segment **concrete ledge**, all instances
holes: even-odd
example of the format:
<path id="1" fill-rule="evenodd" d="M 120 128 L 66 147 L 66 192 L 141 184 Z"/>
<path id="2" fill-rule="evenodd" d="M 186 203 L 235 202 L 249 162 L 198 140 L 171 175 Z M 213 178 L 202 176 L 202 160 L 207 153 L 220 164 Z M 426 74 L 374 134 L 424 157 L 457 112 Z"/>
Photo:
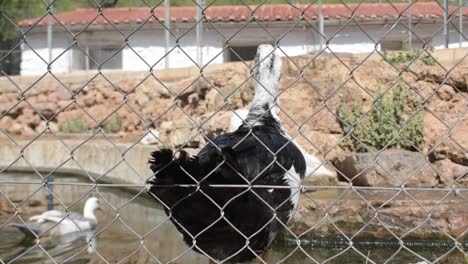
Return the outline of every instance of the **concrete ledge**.
<path id="1" fill-rule="evenodd" d="M 27 75 L 23 76 L 18 76 L 0 77 L 0 93 L 13 92 L 19 92 L 13 83 L 17 84 L 22 89 L 39 82 L 43 85 L 50 84 L 55 86 L 58 82 L 54 77 L 47 75 L 42 78 L 40 75 Z M 156 70 L 152 72 L 161 82 L 171 82 L 185 79 L 191 76 L 200 75 L 201 69 L 194 66 L 193 67 L 166 69 Z M 137 71 L 115 70 L 103 70 L 102 73 L 106 78 L 114 83 L 124 80 L 142 80 L 151 73 L 148 71 Z M 76 71 L 78 72 L 66 73 L 58 73 L 54 75 L 65 85 L 72 83 L 86 84 L 85 80 L 90 80 L 95 77 L 98 73 L 97 71 Z M 214 71 L 219 71 L 231 67 L 243 67 L 247 70 L 243 62 L 230 62 L 229 63 L 219 64 L 210 64 L 202 69 L 204 74 L 208 74 Z M 98 76 L 95 80 L 104 80 L 102 76 Z"/>
<path id="2" fill-rule="evenodd" d="M 91 182 L 95 180 L 100 183 L 107 183 L 127 185 L 144 185 L 146 179 L 152 175 L 148 165 L 148 159 L 151 151 L 155 150 L 158 147 L 139 144 L 135 145 L 127 143 L 114 143 L 115 147 L 111 144 L 103 139 L 91 140 L 85 143 L 86 137 L 81 140 L 76 139 L 63 141 L 67 147 L 58 140 L 48 139 L 38 139 L 34 141 L 18 141 L 19 146 L 26 146 L 22 149 L 13 143 L 4 140 L 0 142 L 0 171 L 23 172 L 34 172 L 35 170 L 46 175 L 51 172 L 55 173 L 76 175 L 89 178 Z"/>
<path id="3" fill-rule="evenodd" d="M 439 63 L 445 66 L 452 67 L 458 63 L 458 67 L 468 67 L 468 61 L 463 59 L 468 52 L 468 48 L 464 48 L 458 48 L 440 49 L 436 49 L 432 51 L 428 51 Z M 363 53 L 359 54 L 352 54 L 360 61 L 361 61 L 370 55 L 367 53 Z M 375 53 L 368 58 L 370 60 L 382 60 L 382 58 L 379 54 Z M 425 54 L 427 53 L 422 53 Z"/>

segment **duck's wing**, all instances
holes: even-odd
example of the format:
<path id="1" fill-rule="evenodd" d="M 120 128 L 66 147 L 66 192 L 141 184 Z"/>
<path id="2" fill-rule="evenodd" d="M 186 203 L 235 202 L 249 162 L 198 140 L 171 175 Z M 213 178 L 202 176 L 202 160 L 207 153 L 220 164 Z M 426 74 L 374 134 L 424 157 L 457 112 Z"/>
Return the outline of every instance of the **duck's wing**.
<path id="1" fill-rule="evenodd" d="M 274 180 L 275 175 L 282 178 L 291 168 L 304 179 L 306 166 L 304 156 L 295 144 L 283 135 L 275 132 L 275 130 L 263 127 L 264 128 L 254 128 L 253 132 L 239 130 L 233 133 L 226 134 L 215 139 L 202 149 L 197 156 L 199 161 L 202 166 L 206 164 L 210 168 L 219 168 L 222 174 L 227 180 L 236 178 L 243 183 L 253 180 L 262 181 L 266 176 L 270 176 L 268 180 Z M 220 168 L 219 162 L 225 162 Z M 269 183 L 274 184 L 274 181 Z"/>
<path id="2" fill-rule="evenodd" d="M 28 224 L 31 226 L 38 226 L 42 230 L 41 224 L 49 228 L 54 225 L 60 222 L 60 228 L 58 227 L 56 228 L 60 229 L 59 233 L 69 233 L 71 232 L 88 230 L 94 227 L 97 223 L 93 220 L 89 219 L 85 217 L 81 214 L 76 212 L 67 212 L 55 210 L 50 210 L 40 215 L 34 216 L 29 219 L 30 220 Z"/>
<path id="3" fill-rule="evenodd" d="M 74 220 L 72 221 L 83 222 L 89 221 L 91 220 L 85 217 L 81 214 L 76 212 L 69 212 L 69 219 Z"/>
<path id="4" fill-rule="evenodd" d="M 42 222 L 40 223 L 36 222 L 16 223 L 9 224 L 8 226 L 17 228 L 19 230 L 25 234 L 26 236 L 35 238 L 41 236 L 46 233 L 53 229 L 56 224 L 57 223 L 46 221 L 48 222 Z"/>
<path id="5" fill-rule="evenodd" d="M 66 214 L 64 211 L 54 210 L 49 210 L 51 211 L 47 211 L 39 215 L 36 215 L 29 218 L 29 221 L 33 222 L 42 223 L 48 221 L 50 221 L 49 218 L 60 218 L 60 217 L 62 218 L 66 216 Z"/>

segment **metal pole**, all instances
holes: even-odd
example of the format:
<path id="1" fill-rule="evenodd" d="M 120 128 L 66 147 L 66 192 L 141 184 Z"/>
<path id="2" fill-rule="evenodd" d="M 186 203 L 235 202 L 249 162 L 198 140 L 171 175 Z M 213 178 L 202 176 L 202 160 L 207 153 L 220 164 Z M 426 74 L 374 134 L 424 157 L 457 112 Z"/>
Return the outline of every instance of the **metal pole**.
<path id="1" fill-rule="evenodd" d="M 411 50 L 412 50 L 412 9 L 411 11 L 412 5 L 412 0 L 408 0 L 408 49 Z"/>
<path id="2" fill-rule="evenodd" d="M 444 26 L 443 31 L 445 42 L 445 48 L 448 48 L 449 46 L 449 40 L 448 23 L 448 0 L 444 0 L 444 15 L 443 19 L 444 21 Z"/>
<path id="3" fill-rule="evenodd" d="M 49 9 L 50 13 L 48 18 L 47 37 L 48 54 L 49 58 L 48 59 L 49 64 L 48 66 L 50 71 L 52 66 L 50 65 L 52 61 L 53 57 L 52 54 L 52 50 L 53 32 L 53 21 L 52 17 L 53 11 L 53 0 L 50 0 L 49 3 Z"/>
<path id="4" fill-rule="evenodd" d="M 463 0 L 459 0 L 459 45 L 460 49 L 462 47 L 463 39 L 463 7 L 464 5 Z"/>
<path id="5" fill-rule="evenodd" d="M 196 34 L 197 48 L 197 54 L 198 52 L 197 58 L 197 62 L 200 67 L 202 64 L 202 48 L 203 42 L 202 44 L 203 34 L 203 27 L 202 14 L 202 10 L 204 6 L 204 0 L 197 0 L 197 12 L 196 16 L 197 20 Z"/>
<path id="6" fill-rule="evenodd" d="M 168 0 L 164 0 L 164 11 L 165 9 L 164 17 L 165 33 L 165 52 L 166 56 L 165 61 L 165 67 L 167 70 L 170 66 L 170 58 L 168 52 L 169 54 L 170 40 L 170 36 L 169 32 L 170 26 L 170 1 Z"/>
<path id="7" fill-rule="evenodd" d="M 324 23 L 322 11 L 322 0 L 318 0 L 318 14 L 319 22 L 318 20 L 319 25 L 320 41 L 320 49 L 323 49 L 323 45 L 324 45 L 323 41 L 324 31 Z"/>
<path id="8" fill-rule="evenodd" d="M 53 21 L 52 17 L 53 11 L 53 0 L 49 0 L 49 12 L 47 32 L 48 58 L 48 71 L 52 71 L 52 65 L 51 65 L 53 58 L 52 52 L 53 30 Z M 52 175 L 49 175 L 46 180 L 46 187 L 48 191 L 46 196 L 47 202 L 47 206 L 48 210 L 52 210 L 53 208 L 53 197 L 51 193 L 52 193 L 52 186 L 51 182 L 53 182 L 53 178 Z"/>

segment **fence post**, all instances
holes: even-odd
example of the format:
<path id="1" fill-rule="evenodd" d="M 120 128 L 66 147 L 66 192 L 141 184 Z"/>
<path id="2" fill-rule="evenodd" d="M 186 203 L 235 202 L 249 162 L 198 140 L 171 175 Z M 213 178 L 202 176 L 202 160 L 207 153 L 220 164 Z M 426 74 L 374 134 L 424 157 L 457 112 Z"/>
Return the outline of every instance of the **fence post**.
<path id="1" fill-rule="evenodd" d="M 318 0 L 318 17 L 319 21 L 318 22 L 319 26 L 320 40 L 320 50 L 323 49 L 323 44 L 324 28 L 324 24 L 322 10 L 322 0 Z"/>
<path id="2" fill-rule="evenodd" d="M 203 30 L 203 26 L 202 15 L 204 4 L 204 0 L 197 0 L 197 8 L 196 6 L 197 11 L 196 16 L 197 22 L 196 31 L 197 51 L 197 62 L 200 67 L 202 64 L 202 48 Z"/>
<path id="3" fill-rule="evenodd" d="M 408 34 L 408 49 L 411 50 L 412 48 L 412 9 L 411 11 L 412 5 L 412 0 L 408 0 Z"/>
<path id="4" fill-rule="evenodd" d="M 48 65 L 48 70 L 51 70 L 52 66 L 51 64 L 52 62 L 52 53 L 53 33 L 53 21 L 52 17 L 53 9 L 53 0 L 49 0 L 49 7 L 48 5 L 49 12 L 48 21 L 47 34 L 47 38 L 48 56 L 48 60 L 49 64 Z"/>
<path id="5" fill-rule="evenodd" d="M 464 0 L 459 0 L 459 47 L 461 48 L 463 45 L 463 14 Z"/>
<path id="6" fill-rule="evenodd" d="M 448 48 L 449 46 L 449 40 L 448 23 L 448 0 L 444 0 L 444 13 L 443 11 L 444 17 L 443 15 L 444 24 L 443 31 L 445 43 L 445 48 Z"/>
<path id="7" fill-rule="evenodd" d="M 52 64 L 53 56 L 52 52 L 53 34 L 53 22 L 52 18 L 53 10 L 53 0 L 49 0 L 49 7 L 48 5 L 49 13 L 48 20 L 47 35 L 48 57 L 48 71 L 52 71 Z M 48 210 L 52 210 L 53 208 L 53 197 L 51 193 L 52 191 L 52 186 L 51 182 L 53 182 L 53 178 L 50 174 L 47 178 L 47 183 L 46 187 L 48 191 L 47 194 L 47 206 Z"/>
<path id="8" fill-rule="evenodd" d="M 164 0 L 164 24 L 166 29 L 165 32 L 165 56 L 166 54 L 165 61 L 165 67 L 167 70 L 170 66 L 170 54 L 168 54 L 169 52 L 170 40 L 170 36 L 169 32 L 170 28 L 170 1 L 168 0 Z"/>

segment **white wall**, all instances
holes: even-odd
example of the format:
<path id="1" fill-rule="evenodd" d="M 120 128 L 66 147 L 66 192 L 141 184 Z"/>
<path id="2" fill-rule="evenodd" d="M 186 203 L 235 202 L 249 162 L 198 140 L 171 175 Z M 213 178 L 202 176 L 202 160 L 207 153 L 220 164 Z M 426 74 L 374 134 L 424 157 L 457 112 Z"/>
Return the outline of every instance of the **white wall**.
<path id="1" fill-rule="evenodd" d="M 124 69 L 129 70 L 148 70 L 148 65 L 142 61 L 146 61 L 150 66 L 159 61 L 161 61 L 156 65 L 156 69 L 165 67 L 165 59 L 169 58 L 169 67 L 186 67 L 195 66 L 198 61 L 198 51 L 196 43 L 196 33 L 193 29 L 187 33 L 182 30 L 172 32 L 178 37 L 179 46 L 175 47 L 176 43 L 174 38 L 171 36 L 169 55 L 165 57 L 165 42 L 162 31 L 157 31 L 143 30 L 134 34 L 129 40 L 129 44 L 133 49 L 127 48 L 123 52 Z M 274 38 L 262 29 L 254 28 L 247 28 L 238 33 L 236 29 L 218 29 L 223 34 L 221 35 L 214 29 L 208 27 L 203 31 L 202 64 L 208 63 L 215 64 L 225 62 L 225 49 L 227 38 L 232 45 L 257 45 L 263 43 L 272 43 L 286 32 L 287 28 L 275 29 L 268 29 Z M 280 39 L 280 45 L 284 53 L 280 51 L 280 55 L 296 56 L 310 51 L 313 47 L 312 34 L 306 30 L 290 31 L 285 37 Z"/>
<path id="2" fill-rule="evenodd" d="M 49 50 L 47 47 L 47 43 L 46 34 L 42 33 L 29 33 L 26 38 L 26 42 L 21 45 L 22 52 L 21 59 L 21 75 L 41 75 L 47 72 L 47 65 L 49 58 Z M 71 42 L 68 41 L 67 37 L 63 34 L 55 33 L 53 40 L 53 46 L 52 53 L 53 61 L 51 71 L 54 73 L 70 72 L 70 65 L 71 51 L 67 49 Z"/>
<path id="3" fill-rule="evenodd" d="M 176 29 L 171 32 L 176 36 L 171 36 L 169 55 L 165 57 L 166 52 L 165 47 L 164 32 L 160 29 L 141 29 L 135 33 L 123 31 L 124 36 L 116 31 L 106 31 L 86 32 L 79 35 L 76 41 L 80 47 L 94 47 L 108 45 L 115 47 L 123 47 L 122 54 L 122 66 L 124 70 L 133 71 L 143 71 L 148 70 L 157 62 L 153 69 L 160 69 L 165 68 L 165 60 L 169 59 L 170 68 L 195 66 L 198 61 L 198 53 L 195 28 L 186 33 L 186 29 Z M 217 27 L 218 32 L 207 23 L 203 33 L 204 41 L 202 51 L 202 63 L 224 63 L 226 57 L 223 51 L 228 40 L 231 45 L 257 45 L 263 43 L 273 43 L 278 40 L 281 48 L 279 52 L 281 56 L 295 56 L 319 49 L 319 34 L 312 29 L 299 26 L 291 27 L 266 26 L 268 32 L 260 27 L 247 27 L 238 32 L 240 27 Z M 385 40 L 406 40 L 408 36 L 408 29 L 401 24 L 394 27 L 392 23 L 375 25 L 361 25 L 366 34 L 352 22 L 343 28 L 339 26 L 325 26 L 325 34 L 329 42 L 327 52 L 369 53 L 376 49 L 380 50 L 380 45 L 374 45 L 385 36 Z M 68 33 L 54 33 L 53 42 L 53 57 L 55 58 L 65 51 L 52 65 L 52 72 L 56 73 L 72 71 L 72 49 L 67 50 L 72 42 L 72 35 Z M 39 75 L 46 73 L 47 65 L 27 45 L 22 44 L 21 75 Z M 432 45 L 436 48 L 444 48 L 444 40 L 440 24 L 418 24 L 413 27 L 414 34 L 426 40 L 432 38 Z M 47 61 L 48 55 L 46 32 L 30 32 L 27 36 L 27 42 L 37 54 Z M 458 33 L 452 30 L 450 38 L 450 47 L 459 47 L 458 40 Z M 468 35 L 468 23 L 464 23 L 465 35 Z M 130 35 L 127 46 L 124 38 Z M 468 46 L 468 41 L 464 40 L 463 46 Z M 418 38 L 414 35 L 413 40 L 417 42 Z M 176 46 L 176 38 L 180 46 Z"/>
<path id="4" fill-rule="evenodd" d="M 325 33 L 329 41 L 329 49 L 334 52 L 367 53 L 374 51 L 376 49 L 380 51 L 380 45 L 374 44 L 386 40 L 400 40 L 407 41 L 409 35 L 408 28 L 403 25 L 406 21 L 403 21 L 395 26 L 392 22 L 384 25 L 361 25 L 361 28 L 351 23 L 347 26 L 343 28 L 338 26 L 330 26 L 325 28 Z M 412 40 L 414 44 L 413 48 L 418 48 L 417 42 L 432 40 L 431 44 L 435 49 L 444 48 L 445 39 L 443 35 L 442 24 L 417 24 L 412 27 Z M 450 43 L 449 47 L 459 47 L 459 38 L 458 32 L 452 29 L 450 37 Z M 468 33 L 468 23 L 464 23 L 464 33 L 466 37 Z M 468 40 L 464 40 L 461 46 L 468 46 Z"/>
<path id="5" fill-rule="evenodd" d="M 186 67 L 195 66 L 198 61 L 198 57 L 195 32 L 191 31 L 181 36 L 184 32 L 173 31 L 179 36 L 178 40 L 179 46 L 176 46 L 175 38 L 171 36 L 169 51 L 167 57 L 163 30 L 142 30 L 137 32 L 130 38 L 128 43 L 131 48 L 127 47 L 123 52 L 123 68 L 126 70 L 147 70 L 156 63 L 155 69 L 165 68 L 165 60 L 169 58 L 169 67 L 173 68 L 180 67 Z M 222 51 L 222 42 L 220 38 L 211 32 L 205 32 L 204 37 L 204 45 L 202 51 L 202 63 L 224 63 Z"/>

